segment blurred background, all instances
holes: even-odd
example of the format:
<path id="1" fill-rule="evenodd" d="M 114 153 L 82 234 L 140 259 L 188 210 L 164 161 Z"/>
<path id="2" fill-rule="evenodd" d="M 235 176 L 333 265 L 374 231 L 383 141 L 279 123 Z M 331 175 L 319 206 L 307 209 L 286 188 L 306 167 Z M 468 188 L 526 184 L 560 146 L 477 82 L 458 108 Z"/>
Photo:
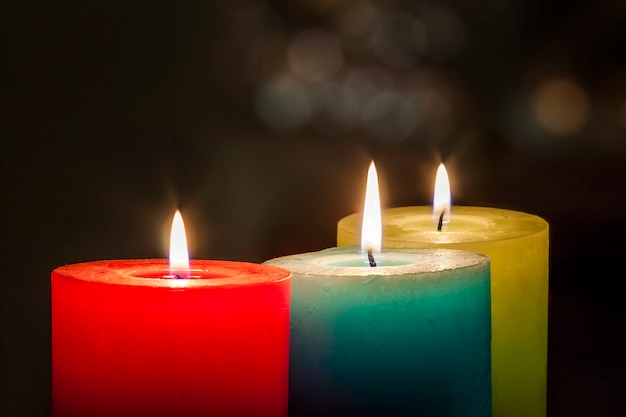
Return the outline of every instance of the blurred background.
<path id="1" fill-rule="evenodd" d="M 437 165 L 443 160 L 450 175 L 454 204 L 498 207 L 535 213 L 550 222 L 551 242 L 548 416 L 622 416 L 626 414 L 626 309 L 622 292 L 626 221 L 626 3 L 616 0 L 483 0 L 479 1 L 319 0 L 175 2 L 99 2 L 3 1 L 2 22 L 2 207 L 2 328 L 0 416 L 49 416 L 50 410 L 50 271 L 59 265 L 101 259 L 167 257 L 167 235 L 174 210 L 180 207 L 187 226 L 191 257 L 261 262 L 274 257 L 335 246 L 337 220 L 361 209 L 368 163 L 376 160 L 384 207 L 430 204 Z"/>

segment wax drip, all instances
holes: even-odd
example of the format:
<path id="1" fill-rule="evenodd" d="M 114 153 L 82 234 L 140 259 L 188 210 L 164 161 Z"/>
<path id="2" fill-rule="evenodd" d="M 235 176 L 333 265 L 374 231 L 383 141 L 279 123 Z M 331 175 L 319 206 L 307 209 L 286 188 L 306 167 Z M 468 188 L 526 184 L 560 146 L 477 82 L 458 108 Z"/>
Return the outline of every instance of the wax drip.
<path id="1" fill-rule="evenodd" d="M 370 248 L 367 253 L 368 255 L 368 259 L 370 267 L 376 267 L 377 265 L 373 254 L 373 250 Z"/>

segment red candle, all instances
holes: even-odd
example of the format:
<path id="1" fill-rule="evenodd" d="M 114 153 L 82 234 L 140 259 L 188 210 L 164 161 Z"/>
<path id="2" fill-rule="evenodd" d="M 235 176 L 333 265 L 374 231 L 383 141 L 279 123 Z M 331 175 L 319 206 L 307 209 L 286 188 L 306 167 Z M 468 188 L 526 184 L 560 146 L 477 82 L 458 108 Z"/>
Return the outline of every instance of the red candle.
<path id="1" fill-rule="evenodd" d="M 184 274 L 173 276 L 167 259 L 151 260 L 117 260 L 80 263 L 57 268 L 52 273 L 52 389 L 54 417 L 82 417 L 263 416 L 287 416 L 290 287 L 291 274 L 283 269 L 251 263 L 222 261 L 193 261 Z"/>

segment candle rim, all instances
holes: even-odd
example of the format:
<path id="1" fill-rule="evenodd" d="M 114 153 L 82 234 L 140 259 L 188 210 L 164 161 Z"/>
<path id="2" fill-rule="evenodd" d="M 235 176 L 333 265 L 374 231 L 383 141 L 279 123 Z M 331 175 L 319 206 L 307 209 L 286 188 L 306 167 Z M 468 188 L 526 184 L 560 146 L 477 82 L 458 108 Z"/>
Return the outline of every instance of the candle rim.
<path id="1" fill-rule="evenodd" d="M 523 228 L 517 227 L 513 229 L 507 227 L 485 228 L 481 239 L 476 238 L 455 240 L 448 242 L 439 240 L 431 243 L 475 243 L 523 239 L 546 232 L 549 228 L 549 224 L 546 220 L 535 214 L 507 209 L 484 206 L 460 206 L 454 205 L 452 209 L 451 222 L 439 233 L 436 228 L 412 232 L 416 235 L 439 237 L 446 236 L 454 237 L 465 234 L 467 230 L 455 231 L 454 226 L 455 218 L 470 217 L 477 223 L 481 222 L 479 211 L 486 211 L 490 214 L 497 215 L 499 220 L 508 222 L 512 220 L 525 221 L 528 227 Z M 382 212 L 383 224 L 383 243 L 388 245 L 393 244 L 399 244 L 403 242 L 416 243 L 410 238 L 389 237 L 389 230 L 395 227 L 386 220 L 386 216 L 404 212 L 424 217 L 424 224 L 432 224 L 432 207 L 425 205 L 420 206 L 405 206 L 385 208 Z M 355 212 L 340 219 L 337 224 L 338 234 L 344 233 L 351 236 L 358 234 L 358 227 L 363 212 Z M 487 222 L 486 227 L 492 227 Z"/>
<path id="2" fill-rule="evenodd" d="M 407 258 L 415 257 L 415 262 L 389 266 L 381 265 L 374 268 L 367 266 L 335 266 L 321 261 L 322 257 L 329 257 L 347 255 L 355 258 L 363 256 L 358 246 L 345 246 L 343 247 L 334 247 L 317 251 L 285 256 L 273 259 L 264 263 L 286 269 L 296 274 L 325 276 L 348 277 L 361 276 L 366 277 L 379 276 L 386 277 L 413 276 L 417 274 L 429 274 L 455 270 L 475 268 L 490 264 L 490 257 L 476 252 L 456 249 L 440 248 L 383 249 L 379 256 L 384 264 L 384 257 L 388 258 L 395 254 Z M 438 262 L 445 256 L 449 262 L 452 255 L 454 263 L 442 267 L 442 263 Z"/>
<path id="3" fill-rule="evenodd" d="M 248 262 L 220 260 L 190 260 L 190 273 L 198 277 L 181 279 L 158 277 L 169 275 L 169 259 L 156 259 L 125 259 L 92 261 L 75 263 L 61 266 L 53 270 L 52 276 L 62 276 L 92 283 L 103 283 L 107 284 L 180 289 L 181 288 L 232 287 L 263 285 L 275 283 L 291 279 L 291 272 L 278 267 Z"/>

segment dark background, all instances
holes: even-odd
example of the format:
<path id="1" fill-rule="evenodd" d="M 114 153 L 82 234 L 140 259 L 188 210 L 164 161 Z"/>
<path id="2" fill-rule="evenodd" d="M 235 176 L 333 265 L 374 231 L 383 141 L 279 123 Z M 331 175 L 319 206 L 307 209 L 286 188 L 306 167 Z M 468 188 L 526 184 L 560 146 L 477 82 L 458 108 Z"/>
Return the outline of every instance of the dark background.
<path id="1" fill-rule="evenodd" d="M 626 5 L 620 1 L 395 1 L 335 0 L 172 2 L 3 1 L 2 22 L 2 331 L 0 416 L 48 416 L 50 405 L 50 271 L 59 265 L 99 259 L 166 257 L 168 227 L 174 210 L 180 207 L 187 225 L 192 257 L 260 262 L 278 256 L 335 246 L 336 221 L 361 207 L 368 161 L 376 160 L 385 207 L 429 204 L 436 166 L 444 160 L 451 176 L 454 204 L 508 208 L 538 214 L 550 223 L 551 243 L 548 416 L 625 416 L 626 359 L 623 255 L 626 226 Z"/>

